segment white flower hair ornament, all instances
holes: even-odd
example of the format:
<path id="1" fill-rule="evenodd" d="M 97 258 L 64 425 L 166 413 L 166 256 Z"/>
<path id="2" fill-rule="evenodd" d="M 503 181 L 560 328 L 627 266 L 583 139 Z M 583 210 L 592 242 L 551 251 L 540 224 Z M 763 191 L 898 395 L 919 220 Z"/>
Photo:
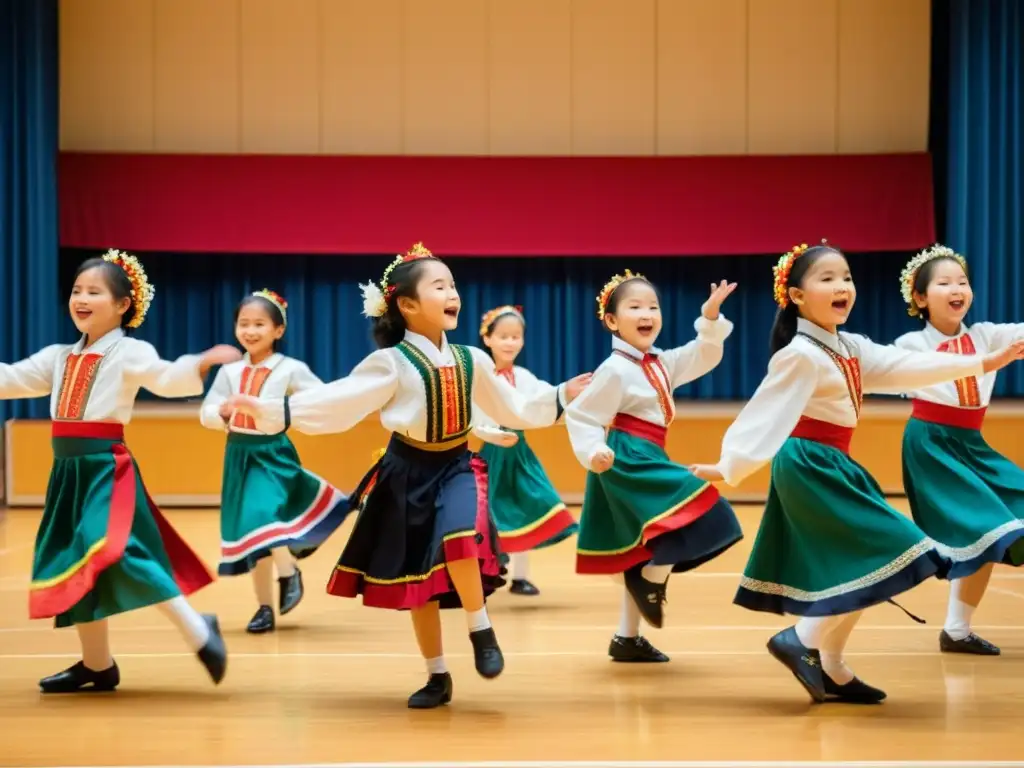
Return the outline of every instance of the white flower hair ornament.
<path id="1" fill-rule="evenodd" d="M 363 307 L 362 312 L 365 317 L 372 318 L 382 317 L 385 313 L 388 306 L 383 293 L 379 286 L 371 282 L 366 284 L 360 284 L 363 300 Z"/>
<path id="2" fill-rule="evenodd" d="M 919 316 L 920 312 L 913 299 L 913 286 L 918 272 L 926 263 L 938 259 L 952 259 L 959 263 L 966 274 L 968 269 L 966 260 L 963 256 L 947 246 L 936 244 L 920 252 L 907 263 L 900 276 L 900 286 L 902 298 L 908 306 L 908 314 L 913 317 Z"/>
<path id="3" fill-rule="evenodd" d="M 395 268 L 406 262 L 426 258 L 433 258 L 433 254 L 420 243 L 415 244 L 407 253 L 397 255 L 385 270 L 379 284 L 369 283 L 359 285 L 363 298 L 363 315 L 370 318 L 379 318 L 386 313 L 389 301 L 394 290 L 394 286 L 389 285 L 389 279 Z"/>
<path id="4" fill-rule="evenodd" d="M 148 312 L 155 294 L 155 288 L 149 281 L 144 269 L 138 259 L 130 254 L 114 249 L 110 249 L 102 256 L 103 260 L 118 266 L 124 271 L 128 278 L 131 286 L 130 296 L 136 311 L 127 326 L 134 329 L 141 326 Z"/>

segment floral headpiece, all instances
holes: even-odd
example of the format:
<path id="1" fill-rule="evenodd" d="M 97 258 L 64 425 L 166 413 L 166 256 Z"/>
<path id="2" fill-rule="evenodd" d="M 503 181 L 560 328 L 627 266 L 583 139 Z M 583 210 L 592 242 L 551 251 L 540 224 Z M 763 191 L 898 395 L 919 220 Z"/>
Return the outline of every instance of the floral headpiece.
<path id="1" fill-rule="evenodd" d="M 389 285 L 389 278 L 394 269 L 404 263 L 425 258 L 433 258 L 433 254 L 420 243 L 415 244 L 405 255 L 399 254 L 385 270 L 379 284 L 369 283 L 360 285 L 363 298 L 363 316 L 374 318 L 383 316 L 387 310 L 388 304 L 394 291 L 394 285 Z"/>
<path id="2" fill-rule="evenodd" d="M 603 321 L 605 316 L 608 303 L 612 293 L 623 283 L 634 279 L 646 280 L 645 276 L 627 269 L 623 274 L 614 275 L 604 286 L 596 299 L 598 305 L 597 316 L 599 320 Z"/>
<path id="3" fill-rule="evenodd" d="M 482 338 L 496 321 L 500 317 L 508 314 L 517 316 L 521 322 L 525 325 L 525 320 L 522 306 L 518 305 L 503 305 L 489 311 L 482 316 L 479 334 Z"/>
<path id="4" fill-rule="evenodd" d="M 951 258 L 958 262 L 966 273 L 968 268 L 966 260 L 963 256 L 946 246 L 937 244 L 920 252 L 908 262 L 900 276 L 900 286 L 902 298 L 908 306 L 908 314 L 913 317 L 919 316 L 920 311 L 913 300 L 913 285 L 917 274 L 921 267 L 929 261 L 942 258 Z"/>
<path id="5" fill-rule="evenodd" d="M 130 281 L 131 287 L 130 295 L 135 309 L 134 315 L 127 325 L 131 328 L 137 328 L 141 326 L 151 305 L 156 290 L 149 281 L 143 268 L 137 258 L 127 253 L 114 249 L 110 249 L 102 256 L 103 260 L 118 266 L 124 271 Z"/>
<path id="6" fill-rule="evenodd" d="M 794 247 L 780 258 L 773 268 L 774 281 L 773 286 L 773 295 L 776 302 L 782 309 L 789 305 L 788 286 L 788 278 L 795 260 L 808 250 L 808 244 L 802 244 Z"/>
<path id="7" fill-rule="evenodd" d="M 253 292 L 251 296 L 262 298 L 272 303 L 280 311 L 283 321 L 284 326 L 287 326 L 287 312 L 288 302 L 279 294 L 269 289 L 265 288 L 261 290 Z"/>

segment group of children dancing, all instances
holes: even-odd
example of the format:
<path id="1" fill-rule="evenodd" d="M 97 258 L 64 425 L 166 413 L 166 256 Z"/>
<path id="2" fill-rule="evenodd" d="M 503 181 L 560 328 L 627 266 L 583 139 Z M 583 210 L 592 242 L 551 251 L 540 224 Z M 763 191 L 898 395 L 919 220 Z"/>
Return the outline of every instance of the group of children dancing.
<path id="1" fill-rule="evenodd" d="M 995 655 L 1000 650 L 971 632 L 971 619 L 996 563 L 1024 563 L 1024 472 L 987 445 L 980 432 L 998 369 L 1024 357 L 1024 325 L 963 324 L 973 298 L 964 257 L 939 245 L 915 255 L 901 275 L 902 300 L 925 327 L 885 346 L 840 330 L 855 304 L 856 289 L 843 252 L 824 243 L 785 253 L 774 269 L 775 318 L 767 376 L 725 434 L 718 462 L 685 467 L 669 459 L 664 444 L 675 414 L 673 390 L 715 369 L 734 326 L 720 312 L 736 284 L 712 284 L 689 344 L 662 352 L 655 345 L 663 325 L 658 292 L 650 280 L 628 271 L 611 279 L 597 296 L 597 318 L 611 335 L 611 354 L 594 370 L 553 387 L 516 364 L 527 326 L 521 307 L 503 306 L 485 314 L 479 330 L 484 349 L 448 343 L 462 307 L 450 268 L 419 244 L 390 263 L 379 282 L 360 286 L 378 348 L 341 379 L 324 384 L 302 363 L 276 351 L 288 325 L 286 300 L 267 289 L 243 298 L 235 314 L 236 338 L 246 353 L 225 345 L 169 362 L 128 333 L 144 321 L 155 292 L 136 258 L 115 250 L 78 268 L 68 307 L 81 339 L 0 368 L 0 398 L 50 397 L 54 462 L 35 548 L 29 603 L 30 616 L 77 628 L 83 659 L 39 683 L 44 693 L 115 689 L 121 679 L 107 639 L 110 615 L 155 605 L 174 623 L 216 684 L 226 675 L 227 652 L 216 617 L 198 614 L 185 598 L 214 579 L 150 498 L 123 436 L 140 387 L 164 397 L 201 396 L 209 368 L 221 366 L 200 411 L 203 426 L 227 433 L 223 477 L 219 576 L 252 573 L 257 609 L 246 630 L 266 633 L 303 599 L 304 585 L 297 561 L 315 552 L 352 511 L 355 525 L 326 586 L 330 594 L 409 613 L 429 677 L 407 701 L 413 709 L 448 704 L 454 690 L 443 652 L 440 609 L 462 608 L 478 674 L 493 679 L 505 663 L 485 599 L 511 577 L 511 593 L 538 594 L 529 578 L 527 552 L 577 535 L 577 573 L 622 575 L 621 618 L 607 653 L 618 662 L 668 662 L 640 632 L 641 621 L 661 628 L 669 577 L 707 563 L 743 539 L 737 516 L 713 483 L 736 485 L 771 461 L 769 500 L 734 602 L 748 609 L 797 616 L 798 622 L 768 640 L 769 653 L 788 668 L 815 701 L 881 702 L 886 693 L 860 680 L 844 661 L 844 647 L 864 609 L 891 599 L 933 576 L 951 580 L 948 615 L 939 642 L 945 652 Z M 914 402 L 903 443 L 903 470 L 913 521 L 891 507 L 875 480 L 848 455 L 865 393 L 907 394 Z M 375 411 L 392 437 L 351 495 L 304 469 L 286 431 L 320 434 L 347 431 Z M 576 458 L 589 471 L 579 524 L 563 505 L 523 434 L 564 420 Z M 467 448 L 471 433 L 484 443 L 479 455 Z"/>

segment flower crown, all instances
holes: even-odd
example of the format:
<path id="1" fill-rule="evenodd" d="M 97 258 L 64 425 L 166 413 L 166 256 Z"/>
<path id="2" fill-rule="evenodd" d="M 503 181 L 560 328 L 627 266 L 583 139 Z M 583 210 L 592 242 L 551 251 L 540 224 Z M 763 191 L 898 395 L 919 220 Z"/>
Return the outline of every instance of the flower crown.
<path id="1" fill-rule="evenodd" d="M 782 309 L 789 305 L 788 286 L 788 280 L 794 261 L 808 250 L 808 244 L 802 244 L 794 247 L 780 258 L 773 268 L 774 281 L 773 286 L 773 295 L 776 302 Z"/>
<path id="2" fill-rule="evenodd" d="M 628 269 L 621 275 L 617 274 L 612 277 L 604 286 L 596 298 L 598 306 L 597 315 L 598 319 L 603 321 L 605 316 L 608 303 L 612 293 L 623 283 L 634 279 L 646 280 L 645 276 L 639 273 L 634 273 Z"/>
<path id="3" fill-rule="evenodd" d="M 486 335 L 488 331 L 498 318 L 504 315 L 509 314 L 517 316 L 525 326 L 525 320 L 522 306 L 518 305 L 504 305 L 499 307 L 492 309 L 482 316 L 479 334 L 482 337 Z"/>
<path id="4" fill-rule="evenodd" d="M 102 257 L 104 261 L 117 265 L 126 273 L 131 285 L 130 296 L 136 312 L 126 326 L 130 328 L 137 328 L 141 326 L 151 305 L 155 292 L 154 286 L 150 283 L 144 270 L 137 258 L 127 253 L 114 249 L 110 249 Z"/>
<path id="5" fill-rule="evenodd" d="M 265 288 L 261 290 L 253 292 L 251 296 L 262 298 L 272 303 L 280 311 L 283 321 L 284 326 L 287 326 L 287 312 L 288 302 L 279 294 L 269 289 Z"/>
<path id="6" fill-rule="evenodd" d="M 369 283 L 360 285 L 363 298 L 363 316 L 374 318 L 383 316 L 387 310 L 388 304 L 394 291 L 394 285 L 389 285 L 390 274 L 401 264 L 425 258 L 433 258 L 433 254 L 419 242 L 414 245 L 405 255 L 398 254 L 385 270 L 379 284 Z"/>
<path id="7" fill-rule="evenodd" d="M 966 260 L 963 256 L 946 246 L 936 244 L 920 252 L 909 261 L 900 275 L 900 286 L 902 298 L 908 306 L 908 314 L 913 317 L 920 316 L 920 311 L 913 300 L 913 285 L 917 274 L 921 267 L 929 261 L 942 258 L 951 258 L 958 262 L 966 273 L 968 268 Z"/>

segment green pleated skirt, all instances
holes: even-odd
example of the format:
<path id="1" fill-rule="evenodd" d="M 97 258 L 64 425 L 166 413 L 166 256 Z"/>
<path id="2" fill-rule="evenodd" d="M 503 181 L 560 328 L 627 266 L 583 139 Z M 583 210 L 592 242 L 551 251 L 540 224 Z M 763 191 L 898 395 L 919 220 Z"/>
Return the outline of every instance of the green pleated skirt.
<path id="1" fill-rule="evenodd" d="M 55 421 L 53 444 L 54 457 L 44 508 L 35 543 L 29 601 L 31 618 L 54 618 L 58 627 L 94 621 L 191 593 L 213 582 L 211 574 L 151 501 L 135 461 L 121 440 L 121 425 Z"/>
<path id="2" fill-rule="evenodd" d="M 566 539 L 579 530 L 576 520 L 566 508 L 532 449 L 526 441 L 524 433 L 519 430 L 519 442 L 507 448 L 484 443 L 479 454 L 487 464 L 490 509 L 498 530 L 501 549 L 507 553 L 517 553 L 550 546 Z"/>
<path id="3" fill-rule="evenodd" d="M 341 525 L 350 510 L 347 497 L 327 482 L 302 467 L 296 449 L 285 433 L 262 435 L 230 433 L 226 445 L 222 486 L 221 521 L 221 559 L 217 572 L 224 576 L 244 574 L 252 569 L 260 559 L 270 556 L 272 548 L 287 547 L 298 558 L 308 557 Z"/>
<path id="4" fill-rule="evenodd" d="M 923 531 L 946 547 L 948 556 L 954 561 L 949 578 L 959 578 L 970 575 L 987 563 L 994 562 L 1019 566 L 1024 563 L 1024 471 L 989 446 L 979 430 L 946 425 L 910 418 L 905 428 L 902 447 L 903 479 L 914 520 Z"/>
<path id="5" fill-rule="evenodd" d="M 772 461 L 769 495 L 760 526 L 734 602 L 757 611 L 806 616 L 839 615 L 882 603 L 932 577 L 946 575 L 951 564 L 941 553 L 941 548 L 909 518 L 890 506 L 874 478 L 840 449 L 813 440 L 790 437 Z"/>

